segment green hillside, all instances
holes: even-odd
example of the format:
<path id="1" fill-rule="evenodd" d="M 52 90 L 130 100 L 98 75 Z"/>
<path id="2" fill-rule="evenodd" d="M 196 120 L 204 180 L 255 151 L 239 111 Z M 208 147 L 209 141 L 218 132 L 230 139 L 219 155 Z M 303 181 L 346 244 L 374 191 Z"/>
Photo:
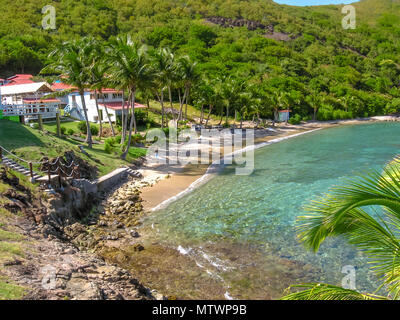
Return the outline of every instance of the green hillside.
<path id="1" fill-rule="evenodd" d="M 42 30 L 41 25 L 41 8 L 50 2 L 46 0 L 0 0 L 2 11 L 0 18 L 0 75 L 5 76 L 18 72 L 38 72 L 46 62 L 48 52 L 62 41 L 88 35 L 107 41 L 119 34 L 130 33 L 135 39 L 153 47 L 169 47 L 179 54 L 186 54 L 199 63 L 199 69 L 203 74 L 221 77 L 232 75 L 289 93 L 291 97 L 293 111 L 303 117 L 312 115 L 312 104 L 307 97 L 312 91 L 324 96 L 325 106 L 319 113 L 320 120 L 331 118 L 334 110 L 344 111 L 336 117 L 367 116 L 397 112 L 400 105 L 400 36 L 400 0 L 364 0 L 353 5 L 357 8 L 357 29 L 343 31 L 341 6 L 297 7 L 279 5 L 269 0 L 61 0 L 52 2 L 56 9 L 57 30 Z M 239 26 L 229 27 L 232 21 Z"/>

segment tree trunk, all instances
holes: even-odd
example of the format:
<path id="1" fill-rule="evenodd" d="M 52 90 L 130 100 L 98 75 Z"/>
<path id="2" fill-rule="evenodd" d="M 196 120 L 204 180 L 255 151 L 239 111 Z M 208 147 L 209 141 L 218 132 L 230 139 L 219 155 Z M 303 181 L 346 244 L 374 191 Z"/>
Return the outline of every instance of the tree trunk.
<path id="1" fill-rule="evenodd" d="M 207 118 L 205 125 L 206 126 L 207 126 L 209 121 L 210 117 L 213 107 L 213 105 L 210 105 L 209 108 L 209 110 Z"/>
<path id="2" fill-rule="evenodd" d="M 170 106 L 174 121 L 176 120 L 172 101 L 172 95 L 171 88 L 172 87 L 168 86 L 168 90 L 169 96 Z"/>
<path id="3" fill-rule="evenodd" d="M 201 105 L 201 110 L 200 123 L 202 126 L 204 114 L 204 104 Z"/>
<path id="4" fill-rule="evenodd" d="M 188 87 L 187 92 L 186 98 L 185 109 L 185 120 L 187 120 L 187 115 L 188 103 L 190 92 L 190 87 Z"/>
<path id="5" fill-rule="evenodd" d="M 181 90 L 178 90 L 180 106 L 179 114 L 178 119 L 178 123 L 183 117 L 183 106 L 185 102 L 185 100 L 187 96 L 187 89 L 185 88 L 184 94 L 181 100 L 180 91 Z"/>
<path id="6" fill-rule="evenodd" d="M 241 112 L 240 117 L 240 129 L 242 129 L 243 120 L 243 116 Z"/>
<path id="7" fill-rule="evenodd" d="M 135 115 L 135 98 L 132 93 L 131 102 L 131 106 L 132 114 L 134 125 L 134 134 L 137 134 L 137 127 Z"/>
<path id="8" fill-rule="evenodd" d="M 90 126 L 87 113 L 86 105 L 84 97 L 84 91 L 82 90 L 80 91 L 81 101 L 82 105 L 86 122 L 87 130 L 87 135 L 86 142 L 88 143 L 88 147 L 91 148 L 92 148 L 92 138 Z"/>
<path id="9" fill-rule="evenodd" d="M 98 118 L 99 122 L 99 136 L 101 139 L 102 135 L 102 123 L 100 111 L 98 104 L 97 90 L 94 91 L 95 97 L 95 103 L 97 111 Z"/>
<path id="10" fill-rule="evenodd" d="M 146 98 L 147 112 L 147 120 L 149 117 L 150 103 L 150 102 L 149 98 Z"/>
<path id="11" fill-rule="evenodd" d="M 135 125 L 135 131 L 136 129 L 136 123 L 134 113 L 135 94 L 136 89 L 132 89 L 131 93 L 130 94 L 131 107 L 132 115 L 130 121 L 129 131 L 128 138 L 128 143 L 126 149 L 122 155 L 121 154 L 121 158 L 125 160 L 129 151 L 130 146 L 131 142 L 133 128 Z"/>
<path id="12" fill-rule="evenodd" d="M 108 108 L 107 108 L 105 103 L 104 94 L 102 98 L 102 99 L 104 107 L 104 109 L 106 113 L 108 119 L 109 125 L 110 125 L 113 137 L 115 137 L 115 131 L 111 120 L 110 115 L 108 112 Z"/>
<path id="13" fill-rule="evenodd" d="M 121 137 L 121 145 L 123 145 L 125 141 L 125 104 L 124 95 L 124 91 L 122 91 L 122 106 L 121 123 L 122 130 Z"/>
<path id="14" fill-rule="evenodd" d="M 226 124 L 229 124 L 228 118 L 229 116 L 229 106 L 227 106 L 226 111 L 227 109 L 226 118 Z"/>
<path id="15" fill-rule="evenodd" d="M 315 121 L 316 120 L 317 108 L 314 108 L 313 120 Z"/>
<path id="16" fill-rule="evenodd" d="M 161 107 L 162 118 L 161 125 L 162 130 L 164 127 L 164 119 L 165 115 L 164 104 L 164 98 L 163 91 L 162 89 L 160 95 L 159 100 Z"/>
<path id="17" fill-rule="evenodd" d="M 221 107 L 220 118 L 219 124 L 217 125 L 221 125 L 223 118 L 223 107 Z"/>

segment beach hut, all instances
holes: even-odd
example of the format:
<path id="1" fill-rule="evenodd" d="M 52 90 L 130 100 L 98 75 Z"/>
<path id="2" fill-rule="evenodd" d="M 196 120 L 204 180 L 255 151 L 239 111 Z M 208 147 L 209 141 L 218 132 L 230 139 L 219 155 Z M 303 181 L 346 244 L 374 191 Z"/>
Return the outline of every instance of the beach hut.
<path id="1" fill-rule="evenodd" d="M 287 122 L 289 120 L 290 116 L 290 114 L 291 110 L 287 109 L 285 110 L 280 110 L 279 112 L 279 116 L 278 121 L 281 122 Z"/>

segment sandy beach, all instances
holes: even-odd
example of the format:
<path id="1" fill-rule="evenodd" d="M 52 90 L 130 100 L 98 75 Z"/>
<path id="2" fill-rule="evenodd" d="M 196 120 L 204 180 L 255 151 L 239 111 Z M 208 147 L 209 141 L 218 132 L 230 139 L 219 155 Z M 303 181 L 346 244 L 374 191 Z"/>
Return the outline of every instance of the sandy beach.
<path id="1" fill-rule="evenodd" d="M 145 211 L 150 211 L 165 201 L 185 190 L 193 183 L 203 176 L 206 172 L 209 165 L 195 165 L 191 164 L 187 165 L 147 165 L 146 164 L 138 171 L 143 175 L 143 179 L 137 182 L 138 186 L 142 192 L 143 204 Z M 255 130 L 255 145 L 267 142 L 276 139 L 295 135 L 313 130 L 342 125 L 346 125 L 357 124 L 376 121 L 398 121 L 397 117 L 384 116 L 386 117 L 378 117 L 350 120 L 344 120 L 320 122 L 318 121 L 305 123 L 300 125 L 278 124 L 273 128 Z"/>

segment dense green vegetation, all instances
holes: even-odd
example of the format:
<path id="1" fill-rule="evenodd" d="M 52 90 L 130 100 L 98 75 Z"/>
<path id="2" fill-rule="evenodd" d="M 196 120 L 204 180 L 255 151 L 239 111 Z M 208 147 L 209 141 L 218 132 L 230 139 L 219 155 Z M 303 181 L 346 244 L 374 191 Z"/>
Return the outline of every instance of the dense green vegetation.
<path id="1" fill-rule="evenodd" d="M 41 9 L 49 1 L 25 0 L 0 0 L 3 13 L 0 19 L 0 73 L 6 75 L 18 72 L 39 72 L 46 63 L 49 52 L 63 41 L 90 35 L 100 40 L 111 41 L 119 34 L 130 34 L 137 43 L 142 43 L 154 48 L 169 47 L 178 56 L 188 56 L 197 63 L 199 73 L 209 78 L 230 78 L 241 79 L 263 92 L 260 97 L 266 104 L 290 108 L 304 120 L 315 116 L 322 120 L 347 118 L 397 112 L 400 104 L 400 94 L 398 86 L 400 82 L 399 60 L 400 2 L 387 0 L 364 0 L 354 5 L 357 9 L 357 28 L 353 30 L 343 30 L 341 24 L 342 16 L 340 6 L 304 7 L 279 6 L 270 0 L 192 0 L 188 1 L 178 0 L 63 0 L 51 2 L 57 9 L 57 30 L 41 30 Z M 267 30 L 259 29 L 250 31 L 245 27 L 226 28 L 206 21 L 208 17 L 214 16 L 258 21 L 266 26 L 272 25 L 275 31 L 289 34 L 291 39 L 287 41 L 278 41 L 265 36 Z M 260 116 L 273 117 L 273 108 L 262 108 Z M 191 102 L 200 109 L 203 102 L 192 95 Z M 174 101 L 178 101 L 178 92 L 173 90 Z M 245 118 L 253 116 L 243 111 Z"/>

